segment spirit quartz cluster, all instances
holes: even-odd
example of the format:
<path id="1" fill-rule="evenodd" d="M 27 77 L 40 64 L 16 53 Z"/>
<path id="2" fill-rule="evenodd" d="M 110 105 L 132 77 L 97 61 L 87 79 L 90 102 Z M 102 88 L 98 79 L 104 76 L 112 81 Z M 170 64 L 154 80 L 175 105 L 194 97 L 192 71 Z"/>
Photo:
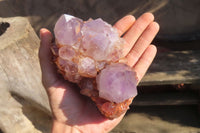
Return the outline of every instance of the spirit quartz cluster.
<path id="1" fill-rule="evenodd" d="M 119 35 L 116 29 L 112 28 L 112 26 L 104 21 L 100 18 L 94 20 L 90 18 L 88 21 L 84 21 L 76 17 L 70 15 L 64 14 L 58 20 L 55 26 L 54 30 L 56 45 L 52 46 L 52 50 L 55 58 L 54 60 L 58 68 L 58 70 L 63 76 L 67 80 L 71 82 L 75 83 L 79 85 L 81 94 L 85 95 L 91 98 L 96 104 L 101 113 L 108 118 L 112 119 L 117 117 L 124 113 L 129 107 L 133 99 L 137 94 L 137 88 L 136 90 L 137 80 L 136 74 L 128 65 L 119 62 L 123 57 L 122 49 L 125 42 Z"/>

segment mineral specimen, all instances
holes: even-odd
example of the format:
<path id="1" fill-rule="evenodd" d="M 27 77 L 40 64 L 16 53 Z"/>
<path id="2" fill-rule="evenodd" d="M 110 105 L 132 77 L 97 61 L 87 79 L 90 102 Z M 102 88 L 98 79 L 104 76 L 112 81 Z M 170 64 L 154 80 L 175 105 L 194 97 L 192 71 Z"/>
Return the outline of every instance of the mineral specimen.
<path id="1" fill-rule="evenodd" d="M 55 26 L 54 31 L 55 36 L 56 40 L 56 45 L 52 46 L 52 50 L 55 57 L 55 62 L 58 68 L 58 70 L 63 76 L 67 80 L 71 82 L 76 83 L 80 86 L 81 91 L 79 92 L 82 94 L 90 97 L 96 104 L 102 114 L 108 118 L 112 119 L 119 116 L 126 111 L 131 103 L 133 98 L 137 95 L 137 91 L 136 87 L 137 83 L 137 77 L 135 72 L 130 67 L 125 64 L 118 62 L 125 57 L 122 52 L 122 48 L 125 43 L 123 39 L 119 37 L 117 30 L 99 18 L 95 20 L 91 19 L 84 21 L 80 19 L 70 15 L 65 14 L 60 17 Z"/>

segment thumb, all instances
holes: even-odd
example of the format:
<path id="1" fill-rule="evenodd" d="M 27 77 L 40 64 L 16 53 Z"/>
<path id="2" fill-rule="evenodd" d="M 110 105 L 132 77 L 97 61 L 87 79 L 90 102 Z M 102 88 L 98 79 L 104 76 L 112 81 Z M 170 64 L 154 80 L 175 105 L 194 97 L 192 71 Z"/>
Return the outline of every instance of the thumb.
<path id="1" fill-rule="evenodd" d="M 45 88 L 48 89 L 57 79 L 57 75 L 56 68 L 53 62 L 52 63 L 52 59 L 53 53 L 52 55 L 51 49 L 52 41 L 53 37 L 50 31 L 44 28 L 43 27 L 40 31 L 40 39 L 41 39 L 39 51 L 39 57 L 40 63 L 42 74 L 42 82 Z"/>

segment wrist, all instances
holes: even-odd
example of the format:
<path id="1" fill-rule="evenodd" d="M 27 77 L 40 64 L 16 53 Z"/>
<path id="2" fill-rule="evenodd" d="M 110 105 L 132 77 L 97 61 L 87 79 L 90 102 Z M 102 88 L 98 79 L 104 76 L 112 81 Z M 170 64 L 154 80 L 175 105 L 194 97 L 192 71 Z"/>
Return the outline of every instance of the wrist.
<path id="1" fill-rule="evenodd" d="M 59 122 L 55 120 L 54 119 L 52 129 L 52 133 L 79 133 L 81 132 L 77 129 L 64 123 Z"/>

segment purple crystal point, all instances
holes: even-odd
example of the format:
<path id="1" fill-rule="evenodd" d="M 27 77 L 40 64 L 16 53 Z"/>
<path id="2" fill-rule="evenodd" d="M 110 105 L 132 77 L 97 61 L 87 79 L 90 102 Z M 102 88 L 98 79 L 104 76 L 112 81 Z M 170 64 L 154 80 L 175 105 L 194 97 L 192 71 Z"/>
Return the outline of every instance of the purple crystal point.
<path id="1" fill-rule="evenodd" d="M 119 63 L 115 63 L 115 64 L 108 65 L 106 68 L 101 71 L 96 80 L 97 82 L 97 88 L 99 91 L 99 95 L 100 97 L 105 99 L 116 103 L 120 103 L 128 99 L 137 95 L 137 91 L 136 87 L 137 83 L 136 73 L 128 66 L 124 64 Z"/>
<path id="2" fill-rule="evenodd" d="M 72 45 L 76 43 L 79 39 L 81 36 L 80 32 L 82 24 L 83 23 L 81 19 L 75 17 L 70 15 L 65 14 L 61 16 L 57 22 L 54 29 L 54 32 L 56 40 L 60 45 Z"/>
<path id="3" fill-rule="evenodd" d="M 95 60 L 100 61 L 105 60 L 110 61 L 113 57 L 113 53 L 118 54 L 120 54 L 115 51 L 120 51 L 120 49 L 124 42 L 123 41 L 119 36 L 119 35 L 116 29 L 112 28 L 113 27 L 109 24 L 108 24 L 101 19 L 100 18 L 98 19 L 89 21 L 83 24 L 83 26 L 81 32 L 83 37 L 82 40 L 82 53 L 87 56 L 93 57 Z M 120 55 L 114 55 L 117 56 L 122 56 Z"/>

